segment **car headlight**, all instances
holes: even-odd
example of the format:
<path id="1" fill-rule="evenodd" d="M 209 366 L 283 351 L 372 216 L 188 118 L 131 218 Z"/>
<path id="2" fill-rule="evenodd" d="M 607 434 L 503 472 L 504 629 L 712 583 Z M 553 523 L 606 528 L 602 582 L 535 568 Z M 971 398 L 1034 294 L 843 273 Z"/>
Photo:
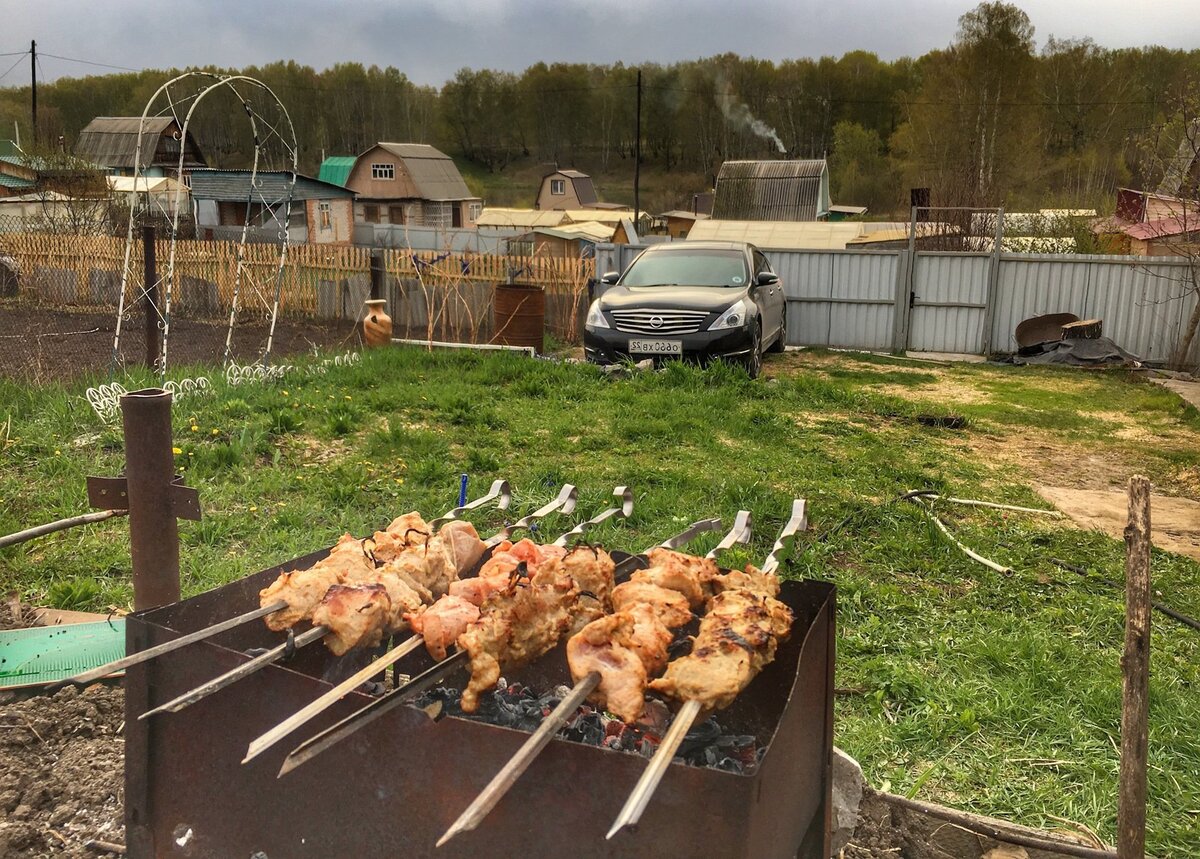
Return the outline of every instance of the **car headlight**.
<path id="1" fill-rule="evenodd" d="M 593 329 L 611 328 L 600 309 L 600 302 L 598 298 L 590 304 L 585 323 L 585 327 Z"/>
<path id="2" fill-rule="evenodd" d="M 720 314 L 716 321 L 709 327 L 709 331 L 738 328 L 745 326 L 747 318 L 747 308 L 744 300 L 739 300 Z"/>

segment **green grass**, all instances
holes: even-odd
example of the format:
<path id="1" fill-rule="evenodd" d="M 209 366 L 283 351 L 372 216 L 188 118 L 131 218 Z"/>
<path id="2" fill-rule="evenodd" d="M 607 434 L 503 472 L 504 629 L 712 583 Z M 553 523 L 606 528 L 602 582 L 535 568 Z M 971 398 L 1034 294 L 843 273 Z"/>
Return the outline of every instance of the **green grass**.
<path id="1" fill-rule="evenodd" d="M 180 401 L 175 408 L 176 463 L 200 493 L 205 519 L 180 524 L 185 592 L 192 594 L 375 527 L 414 506 L 431 515 L 453 505 L 461 471 L 477 493 L 500 475 L 513 481 L 518 513 L 544 504 L 566 480 L 580 485 L 583 514 L 607 506 L 613 485 L 629 483 L 639 496 L 632 520 L 603 526 L 598 539 L 624 548 L 642 547 L 699 517 L 754 510 L 756 539 L 741 560 L 763 557 L 797 496 L 809 498 L 812 527 L 783 573 L 829 580 L 838 585 L 837 743 L 861 761 L 872 784 L 1033 825 L 1055 826 L 1054 816 L 1080 821 L 1114 840 L 1123 596 L 1099 581 L 1122 576 L 1124 547 L 1117 541 L 1043 518 L 950 507 L 942 513 L 968 545 L 1016 570 L 1004 576 L 973 563 L 944 541 L 914 506 L 892 500 L 910 487 L 1044 507 L 1019 467 L 973 451 L 963 440 L 1037 437 L 1132 463 L 1163 482 L 1200 466 L 1196 448 L 1175 443 L 1200 431 L 1200 418 L 1170 394 L 1122 376 L 1037 368 L 939 367 L 885 358 L 790 354 L 766 364 L 778 377 L 751 382 L 739 369 L 682 366 L 614 382 L 588 366 L 532 361 L 519 356 L 392 349 L 368 354 L 360 365 L 234 388 L 215 377 L 213 395 Z M 83 511 L 87 474 L 117 474 L 122 467 L 120 433 L 101 428 L 76 388 L 0 384 L 0 533 Z M 1160 857 L 1192 856 L 1200 839 L 1200 635 L 1155 616 L 1151 695 L 1150 850 Z M 127 523 L 119 519 L 0 551 L 0 586 L 33 600 L 96 608 L 130 602 Z M 1156 552 L 1154 582 L 1166 603 L 1200 616 L 1200 567 L 1187 559 Z M 916 416 L 955 413 L 969 418 L 966 432 L 927 427 Z M 1088 578 L 1058 569 L 1049 559 L 1061 557 L 1089 568 Z M 501 515 L 491 510 L 475 518 L 482 530 L 499 526 Z M 551 533 L 567 526 L 561 518 L 545 523 Z M 1117 435 L 1122 426 L 1152 438 Z"/>

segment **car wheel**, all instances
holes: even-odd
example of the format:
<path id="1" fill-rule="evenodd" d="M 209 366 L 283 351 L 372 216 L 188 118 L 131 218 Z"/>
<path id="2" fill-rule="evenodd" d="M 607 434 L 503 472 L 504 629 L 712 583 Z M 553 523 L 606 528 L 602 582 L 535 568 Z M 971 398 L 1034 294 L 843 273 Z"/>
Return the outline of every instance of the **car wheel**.
<path id="1" fill-rule="evenodd" d="M 751 344 L 749 353 L 745 359 L 744 365 L 747 372 L 751 379 L 757 378 L 760 373 L 762 365 L 761 336 L 761 324 L 756 321 L 751 331 Z"/>
<path id="2" fill-rule="evenodd" d="M 787 322 L 785 313 L 781 318 L 780 328 L 776 339 L 768 350 L 771 353 L 781 353 L 785 350 L 787 335 Z"/>

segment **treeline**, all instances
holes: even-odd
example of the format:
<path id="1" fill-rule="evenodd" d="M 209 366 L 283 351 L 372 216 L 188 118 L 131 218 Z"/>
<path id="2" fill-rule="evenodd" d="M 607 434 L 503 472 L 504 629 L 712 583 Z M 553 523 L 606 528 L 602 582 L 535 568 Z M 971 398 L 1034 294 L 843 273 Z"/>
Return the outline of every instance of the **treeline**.
<path id="1" fill-rule="evenodd" d="M 835 202 L 866 204 L 876 213 L 906 210 L 909 187 L 931 187 L 936 205 L 1101 206 L 1119 184 L 1157 183 L 1153 165 L 1176 144 L 1200 80 L 1200 52 L 1152 48 L 1104 49 L 1090 41 L 1049 38 L 1038 48 L 1028 15 L 1012 4 L 984 3 L 962 16 L 954 44 L 918 57 L 887 62 L 868 52 L 774 63 L 730 54 L 668 65 L 535 64 L 521 73 L 463 69 L 440 89 L 415 85 L 398 69 L 347 63 L 320 71 L 288 61 L 240 70 L 270 86 L 286 105 L 298 138 L 300 168 L 313 173 L 324 155 L 359 153 L 378 140 L 429 142 L 490 172 L 552 162 L 609 174 L 633 169 L 638 69 L 641 73 L 643 165 L 681 177 L 680 197 L 712 179 L 726 158 L 829 157 Z M 155 70 L 58 81 L 39 87 L 41 139 L 71 142 L 95 115 L 140 115 L 148 97 L 172 72 Z M 249 126 L 239 105 L 226 95 L 199 111 L 195 131 L 202 148 L 219 166 L 245 166 L 253 155 Z M 0 129 L 20 124 L 28 135 L 28 89 L 0 89 Z"/>

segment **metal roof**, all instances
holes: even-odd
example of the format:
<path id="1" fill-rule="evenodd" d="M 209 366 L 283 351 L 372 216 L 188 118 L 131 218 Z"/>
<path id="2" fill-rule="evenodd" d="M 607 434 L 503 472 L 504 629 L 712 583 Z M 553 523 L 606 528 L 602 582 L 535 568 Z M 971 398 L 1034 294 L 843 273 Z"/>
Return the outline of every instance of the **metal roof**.
<path id="1" fill-rule="evenodd" d="M 697 220 L 707 219 L 709 216 L 703 213 L 696 213 L 686 210 L 671 210 L 656 216 L 662 219 L 671 218 Z"/>
<path id="2" fill-rule="evenodd" d="M 726 161 L 722 165 L 717 178 L 712 216 L 716 219 L 765 221 L 814 221 L 828 213 L 831 206 L 827 165 L 823 159 L 807 160 L 743 161 Z"/>
<path id="3" fill-rule="evenodd" d="M 556 210 L 570 221 L 575 223 L 598 222 L 615 225 L 633 216 L 632 208 L 616 210 L 604 209 L 582 209 Z"/>
<path id="4" fill-rule="evenodd" d="M 845 248 L 848 242 L 862 234 L 862 224 L 853 222 L 780 222 L 719 220 L 714 218 L 695 222 L 684 243 L 689 243 L 694 240 L 723 240 L 749 242 L 763 249 L 777 250 L 814 249 L 828 250 Z"/>
<path id="5" fill-rule="evenodd" d="M 477 227 L 516 227 L 523 228 L 546 227 L 555 227 L 567 221 L 566 212 L 559 210 L 541 210 L 506 208 L 485 207 L 476 221 Z"/>
<path id="6" fill-rule="evenodd" d="M 538 227 L 529 232 L 567 239 L 581 239 L 594 242 L 607 242 L 613 238 L 614 228 L 610 225 L 594 222 L 565 224 L 557 227 Z"/>
<path id="7" fill-rule="evenodd" d="M 96 117 L 81 131 L 74 148 L 75 155 L 106 167 L 135 168 L 138 145 L 139 131 L 142 121 L 140 117 Z M 179 160 L 180 142 L 175 136 L 179 127 L 170 116 L 146 117 L 144 134 L 155 141 L 152 147 L 148 139 L 143 147 L 143 166 L 176 166 Z M 184 168 L 205 167 L 205 162 L 193 137 L 189 131 L 186 142 L 188 154 L 184 161 Z"/>
<path id="8" fill-rule="evenodd" d="M 319 168 L 318 180 L 345 187 L 350 174 L 357 160 L 355 156 L 331 156 L 324 159 Z"/>
<path id="9" fill-rule="evenodd" d="M 359 161 L 376 148 L 381 148 L 403 161 L 404 165 L 417 189 L 421 199 L 433 201 L 455 201 L 480 199 L 471 193 L 452 159 L 432 146 L 424 144 L 380 142 L 359 156 Z"/>
<path id="10" fill-rule="evenodd" d="M 34 187 L 35 182 L 31 180 L 0 173 L 0 187 L 16 190 L 20 190 Z"/>
<path id="11" fill-rule="evenodd" d="M 265 202 L 273 204 L 283 200 L 287 194 L 292 175 L 290 171 L 258 171 L 253 194 L 250 185 L 251 170 L 238 170 L 202 169 L 192 171 L 190 181 L 191 192 L 194 199 L 224 202 Z M 345 188 L 307 176 L 298 174 L 290 197 L 294 201 L 316 199 L 353 199 L 353 192 Z"/>
<path id="12" fill-rule="evenodd" d="M 1200 232 L 1200 218 L 1194 216 L 1188 217 L 1175 217 L 1135 224 L 1125 227 L 1121 231 L 1132 238 L 1147 241 L 1172 237 L 1191 232 Z"/>

